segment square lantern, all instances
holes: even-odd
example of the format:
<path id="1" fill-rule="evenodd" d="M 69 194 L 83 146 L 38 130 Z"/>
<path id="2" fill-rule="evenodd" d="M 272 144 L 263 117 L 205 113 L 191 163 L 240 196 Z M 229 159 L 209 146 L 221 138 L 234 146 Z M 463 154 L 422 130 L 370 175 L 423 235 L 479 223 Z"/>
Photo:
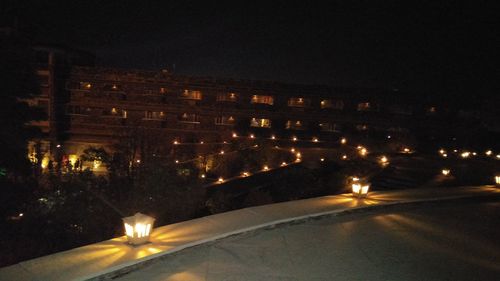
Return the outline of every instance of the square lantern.
<path id="1" fill-rule="evenodd" d="M 151 217 L 144 214 L 138 212 L 135 215 L 123 218 L 124 225 L 127 238 L 129 243 L 133 245 L 138 245 L 143 244 L 148 242 L 152 231 L 155 219 Z"/>
<path id="2" fill-rule="evenodd" d="M 356 182 L 352 183 L 352 192 L 353 196 L 360 198 L 363 197 L 367 197 L 367 196 L 370 186 L 368 183 L 367 183 Z"/>
<path id="3" fill-rule="evenodd" d="M 498 187 L 500 187 L 500 175 L 496 175 L 495 178 L 495 182 Z"/>

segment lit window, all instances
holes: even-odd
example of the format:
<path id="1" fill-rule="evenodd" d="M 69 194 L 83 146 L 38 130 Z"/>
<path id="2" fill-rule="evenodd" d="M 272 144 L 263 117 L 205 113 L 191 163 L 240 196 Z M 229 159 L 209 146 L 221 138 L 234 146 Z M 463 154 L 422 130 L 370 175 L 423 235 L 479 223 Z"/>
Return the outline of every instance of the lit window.
<path id="1" fill-rule="evenodd" d="M 234 125 L 235 121 L 235 118 L 232 116 L 220 116 L 215 118 L 215 124 L 218 125 Z"/>
<path id="2" fill-rule="evenodd" d="M 337 124 L 328 122 L 323 122 L 325 123 L 319 123 L 319 126 L 321 131 L 332 132 L 339 131 L 340 129 L 340 128 Z"/>
<path id="3" fill-rule="evenodd" d="M 256 118 L 252 118 L 250 124 L 251 127 L 255 127 L 270 128 L 271 126 L 271 121 L 270 119 Z"/>
<path id="4" fill-rule="evenodd" d="M 199 118 L 199 116 L 195 114 L 191 113 L 182 113 L 178 118 L 178 119 L 180 122 L 189 123 L 200 123 Z"/>
<path id="5" fill-rule="evenodd" d="M 368 126 L 364 124 L 360 124 L 356 125 L 356 130 L 360 131 L 364 131 L 368 129 Z"/>
<path id="6" fill-rule="evenodd" d="M 159 89 L 160 93 L 161 94 L 166 94 L 167 93 L 167 89 L 163 87 L 160 87 L 160 91 Z"/>
<path id="7" fill-rule="evenodd" d="M 342 110 L 344 106 L 344 105 L 343 101 L 339 100 L 334 101 L 330 99 L 325 99 L 327 100 L 322 100 L 320 103 L 321 108 L 324 109 L 329 109 L 327 108 Z"/>
<path id="8" fill-rule="evenodd" d="M 163 111 L 145 111 L 145 119 L 160 120 L 165 120 L 165 115 Z"/>
<path id="9" fill-rule="evenodd" d="M 357 107 L 357 110 L 360 111 L 369 111 L 371 108 L 371 104 L 368 102 L 362 102 L 364 103 L 359 103 Z"/>
<path id="10" fill-rule="evenodd" d="M 120 91 L 122 89 L 120 85 L 116 84 L 107 84 L 109 85 L 104 85 L 104 91 Z"/>
<path id="11" fill-rule="evenodd" d="M 237 94 L 235 93 L 218 93 L 217 96 L 216 101 L 226 101 L 233 102 L 237 101 Z"/>
<path id="12" fill-rule="evenodd" d="M 264 104 L 273 105 L 274 101 L 273 96 L 261 95 L 253 95 L 251 101 L 252 104 Z"/>
<path id="13" fill-rule="evenodd" d="M 202 99 L 202 95 L 201 91 L 195 90 L 185 90 L 181 93 L 180 98 L 185 99 L 200 100 Z"/>
<path id="14" fill-rule="evenodd" d="M 290 98 L 288 101 L 288 106 L 293 107 L 302 107 L 309 106 L 310 102 L 310 100 L 299 97 L 295 98 L 294 96 L 294 98 Z"/>
<path id="15" fill-rule="evenodd" d="M 127 111 L 122 109 L 114 108 L 110 108 L 112 109 L 107 109 L 103 110 L 102 114 L 103 116 L 118 117 L 123 118 L 127 118 Z"/>
<path id="16" fill-rule="evenodd" d="M 92 84 L 89 82 L 79 82 L 79 89 L 84 90 L 90 90 L 92 88 Z"/>
<path id="17" fill-rule="evenodd" d="M 302 121 L 298 120 L 288 120 L 286 124 L 286 129 L 289 129 L 300 130 L 304 129 L 304 125 Z"/>

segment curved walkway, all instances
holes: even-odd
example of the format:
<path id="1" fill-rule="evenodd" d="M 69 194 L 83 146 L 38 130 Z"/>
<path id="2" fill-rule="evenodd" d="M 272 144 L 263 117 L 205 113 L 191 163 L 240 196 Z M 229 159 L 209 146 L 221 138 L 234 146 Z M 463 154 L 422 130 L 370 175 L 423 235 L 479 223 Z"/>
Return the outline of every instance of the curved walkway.
<path id="1" fill-rule="evenodd" d="M 369 212 L 357 213 L 347 216 L 330 216 L 297 224 L 282 225 L 275 228 L 257 230 L 188 249 L 161 259 L 148 266 L 120 277 L 119 281 L 147 280 L 151 281 L 242 280 L 392 280 L 500 280 L 500 205 L 500 201 L 480 202 L 472 199 L 470 203 L 451 201 L 429 204 L 425 203 L 414 206 L 405 205 L 387 209 L 375 209 Z"/>
<path id="2" fill-rule="evenodd" d="M 155 262 L 154 259 L 177 252 L 184 249 L 233 235 L 283 223 L 327 215 L 348 212 L 357 209 L 376 208 L 404 203 L 454 199 L 458 198 L 500 196 L 500 190 L 491 186 L 473 187 L 442 188 L 403 190 L 370 193 L 369 198 L 363 199 L 355 199 L 349 194 L 336 195 L 255 207 L 224 213 L 161 227 L 154 230 L 150 243 L 139 247 L 131 247 L 125 244 L 126 239 L 122 237 L 19 263 L 15 265 L 0 269 L 0 280 L 48 280 L 52 281 L 65 280 L 87 280 L 98 277 L 112 277 L 142 268 L 149 262 Z M 311 233 L 312 238 L 316 235 Z"/>

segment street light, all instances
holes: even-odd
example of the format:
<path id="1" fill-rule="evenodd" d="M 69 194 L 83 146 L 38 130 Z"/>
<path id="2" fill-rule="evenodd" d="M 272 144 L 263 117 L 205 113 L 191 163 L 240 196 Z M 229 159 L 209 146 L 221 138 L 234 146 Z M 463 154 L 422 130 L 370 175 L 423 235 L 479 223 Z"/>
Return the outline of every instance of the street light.
<path id="1" fill-rule="evenodd" d="M 139 212 L 132 216 L 126 217 L 122 219 L 124 223 L 125 231 L 129 244 L 136 246 L 137 245 L 143 244 L 148 242 L 152 231 L 155 219 Z"/>
<path id="2" fill-rule="evenodd" d="M 370 186 L 370 184 L 368 183 L 362 183 L 358 181 L 356 181 L 352 183 L 352 193 L 354 197 L 358 197 L 359 198 L 363 197 L 367 197 Z"/>
<path id="3" fill-rule="evenodd" d="M 440 172 L 442 172 L 442 175 L 446 176 L 450 175 L 451 172 L 450 169 L 444 169 Z"/>
<path id="4" fill-rule="evenodd" d="M 497 186 L 500 186 L 500 175 L 496 175 L 495 178 L 495 182 Z"/>

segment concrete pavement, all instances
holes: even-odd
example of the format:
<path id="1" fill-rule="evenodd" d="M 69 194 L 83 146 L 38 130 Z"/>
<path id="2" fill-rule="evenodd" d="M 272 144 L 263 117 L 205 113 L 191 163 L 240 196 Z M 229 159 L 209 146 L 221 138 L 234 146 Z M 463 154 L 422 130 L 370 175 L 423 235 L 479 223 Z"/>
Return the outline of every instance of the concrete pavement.
<path id="1" fill-rule="evenodd" d="M 131 247 L 125 244 L 125 238 L 122 237 L 23 262 L 12 266 L 0 269 L 0 280 L 49 280 L 53 281 L 62 280 L 86 280 L 101 276 L 106 276 L 110 277 L 143 268 L 148 260 L 155 263 L 154 259 L 168 255 L 190 247 L 214 241 L 230 236 L 282 223 L 306 219 L 331 214 L 341 213 L 352 210 L 414 202 L 452 199 L 456 198 L 500 196 L 500 190 L 490 186 L 474 187 L 418 189 L 383 192 L 373 192 L 367 199 L 355 199 L 349 194 L 336 195 L 255 207 L 238 210 L 165 226 L 155 229 L 152 236 L 151 243 L 138 247 Z M 316 231 L 309 234 L 312 239 L 316 236 Z M 183 280 L 192 280 L 188 278 Z"/>

